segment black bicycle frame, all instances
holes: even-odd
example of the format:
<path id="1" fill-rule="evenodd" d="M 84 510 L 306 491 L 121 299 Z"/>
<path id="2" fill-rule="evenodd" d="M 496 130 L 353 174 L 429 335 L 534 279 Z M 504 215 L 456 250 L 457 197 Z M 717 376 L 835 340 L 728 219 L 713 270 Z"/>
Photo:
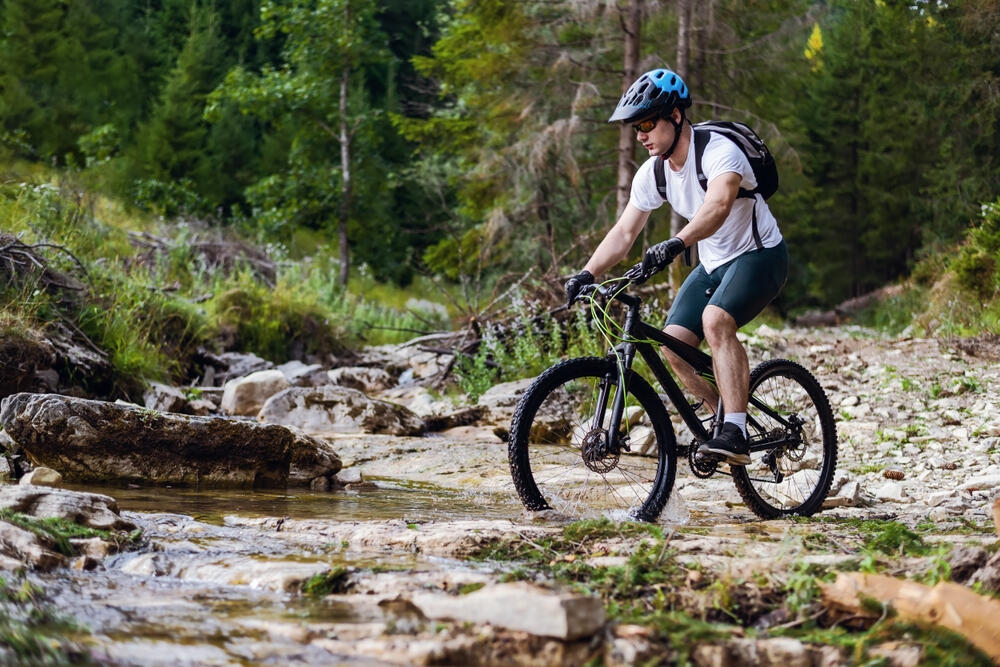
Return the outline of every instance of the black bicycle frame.
<path id="1" fill-rule="evenodd" d="M 707 354 L 671 335 L 642 321 L 638 313 L 641 302 L 639 297 L 619 292 L 610 296 L 626 305 L 628 309 L 623 330 L 625 341 L 613 349 L 610 356 L 614 356 L 624 372 L 631 368 L 636 352 L 640 354 L 695 437 L 703 441 L 711 436 L 678 384 L 667 368 L 658 352 L 649 341 L 653 341 L 667 348 L 693 367 L 694 371 L 715 387 L 715 379 L 712 358 Z M 610 382 L 609 378 L 601 386 L 593 426 L 599 427 L 607 405 Z M 793 425 L 757 398 L 750 396 L 749 403 L 788 429 L 794 429 Z M 786 436 L 774 440 L 766 439 L 749 442 L 751 451 L 762 451 L 788 444 L 793 440 Z M 624 413 L 625 391 L 617 391 L 613 400 L 610 424 L 619 424 Z M 619 449 L 617 429 L 608 429 L 608 444 L 614 451 Z M 720 398 L 716 414 L 716 429 L 721 428 L 722 402 Z M 748 414 L 748 424 L 762 430 L 758 422 Z"/>

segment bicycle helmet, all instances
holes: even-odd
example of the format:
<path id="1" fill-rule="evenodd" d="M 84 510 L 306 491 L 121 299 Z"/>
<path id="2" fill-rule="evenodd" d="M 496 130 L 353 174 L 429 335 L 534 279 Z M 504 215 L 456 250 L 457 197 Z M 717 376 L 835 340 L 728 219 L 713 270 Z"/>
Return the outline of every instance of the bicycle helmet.
<path id="1" fill-rule="evenodd" d="M 614 112 L 607 122 L 631 122 L 657 113 L 665 118 L 676 108 L 683 110 L 692 105 L 688 88 L 679 75 L 670 70 L 661 68 L 644 73 L 632 84 L 621 98 Z"/>

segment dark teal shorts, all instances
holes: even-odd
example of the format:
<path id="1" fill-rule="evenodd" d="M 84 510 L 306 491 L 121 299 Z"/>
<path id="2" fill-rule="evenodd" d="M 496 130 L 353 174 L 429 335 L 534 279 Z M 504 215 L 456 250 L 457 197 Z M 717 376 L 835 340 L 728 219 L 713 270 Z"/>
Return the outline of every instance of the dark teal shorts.
<path id="1" fill-rule="evenodd" d="M 682 285 L 668 315 L 667 324 L 676 324 L 684 327 L 695 333 L 699 339 L 703 339 L 702 314 L 707 304 L 722 308 L 734 318 L 739 328 L 745 325 L 760 313 L 777 295 L 786 281 L 788 269 L 788 255 L 786 246 L 783 240 L 777 246 L 748 252 L 719 267 L 709 275 L 700 264 L 689 275 Z"/>

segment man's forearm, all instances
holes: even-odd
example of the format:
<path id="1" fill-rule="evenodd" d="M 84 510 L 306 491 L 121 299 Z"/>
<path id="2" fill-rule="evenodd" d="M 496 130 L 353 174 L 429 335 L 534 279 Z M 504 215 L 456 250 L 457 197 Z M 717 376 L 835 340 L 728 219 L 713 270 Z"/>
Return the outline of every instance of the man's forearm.
<path id="1" fill-rule="evenodd" d="M 686 247 L 690 247 L 699 241 L 709 237 L 719 229 L 729 214 L 730 208 L 721 203 L 711 202 L 706 201 L 689 223 L 680 230 L 678 236 L 684 242 Z"/>
<path id="2" fill-rule="evenodd" d="M 601 242 L 584 268 L 591 272 L 594 276 L 598 276 L 622 260 L 626 256 L 632 244 L 614 229 Z"/>
<path id="3" fill-rule="evenodd" d="M 619 219 L 601 242 L 587 263 L 585 268 L 595 276 L 599 275 L 625 258 L 649 217 L 649 211 L 642 211 L 630 203 L 626 207 Z"/>

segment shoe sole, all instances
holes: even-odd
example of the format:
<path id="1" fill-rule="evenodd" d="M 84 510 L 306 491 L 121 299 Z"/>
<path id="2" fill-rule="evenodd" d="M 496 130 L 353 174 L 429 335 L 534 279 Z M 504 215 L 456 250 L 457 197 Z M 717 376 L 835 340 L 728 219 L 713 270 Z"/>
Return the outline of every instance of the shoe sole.
<path id="1" fill-rule="evenodd" d="M 703 445 L 698 450 L 699 454 L 711 455 L 719 457 L 725 462 L 731 465 L 740 466 L 747 466 L 751 461 L 750 456 L 746 454 L 735 454 L 727 450 L 708 447 Z"/>

